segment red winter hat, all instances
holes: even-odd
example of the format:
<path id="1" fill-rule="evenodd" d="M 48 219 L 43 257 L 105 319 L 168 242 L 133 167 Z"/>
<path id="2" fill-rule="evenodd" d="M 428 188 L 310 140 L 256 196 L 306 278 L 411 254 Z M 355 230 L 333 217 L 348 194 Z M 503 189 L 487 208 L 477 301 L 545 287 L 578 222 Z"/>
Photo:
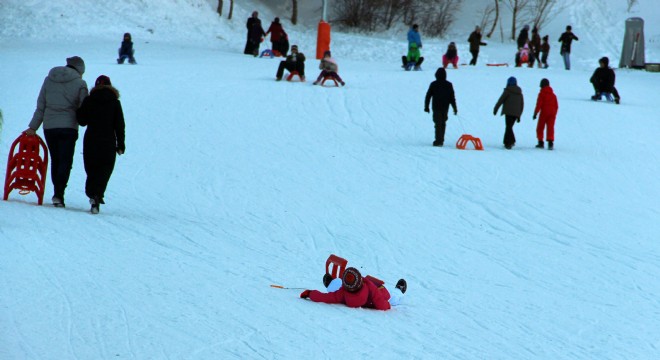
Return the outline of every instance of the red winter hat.
<path id="1" fill-rule="evenodd" d="M 360 290 L 363 284 L 362 277 L 359 271 L 356 268 L 350 267 L 345 270 L 343 276 L 343 287 L 346 291 L 351 292 L 356 292 Z"/>
<path id="2" fill-rule="evenodd" d="M 95 86 L 108 85 L 112 85 L 109 77 L 105 75 L 101 75 L 96 79 Z"/>

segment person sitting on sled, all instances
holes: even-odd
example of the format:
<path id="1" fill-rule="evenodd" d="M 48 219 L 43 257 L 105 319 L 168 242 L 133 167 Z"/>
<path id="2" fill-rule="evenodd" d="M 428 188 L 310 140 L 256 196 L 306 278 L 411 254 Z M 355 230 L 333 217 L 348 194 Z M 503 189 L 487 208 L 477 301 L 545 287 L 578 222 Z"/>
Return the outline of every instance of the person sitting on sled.
<path id="1" fill-rule="evenodd" d="M 383 282 L 375 278 L 368 276 L 363 278 L 359 271 L 356 268 L 350 267 L 345 269 L 342 279 L 341 287 L 335 291 L 325 293 L 315 290 L 304 290 L 299 296 L 304 299 L 309 299 L 315 302 L 321 302 L 331 304 L 344 304 L 349 307 L 356 308 L 360 307 L 381 310 L 389 310 L 392 305 L 396 305 L 400 302 L 402 295 L 406 291 L 407 285 L 404 279 L 399 280 L 395 288 L 395 296 L 392 296 L 388 290 L 383 286 Z M 329 292 L 333 282 L 330 275 L 324 276 L 324 285 L 327 281 Z M 337 287 L 336 281 L 333 286 Z M 401 295 L 397 294 L 397 290 Z"/>
<path id="2" fill-rule="evenodd" d="M 424 57 L 420 57 L 421 53 L 417 44 L 413 42 L 409 46 L 409 50 L 407 56 L 402 56 L 402 63 L 403 63 L 402 67 L 407 71 L 414 69 L 416 71 L 421 70 L 421 65 L 424 61 Z"/>
<path id="3" fill-rule="evenodd" d="M 344 87 L 345 83 L 338 74 L 338 65 L 335 59 L 331 57 L 331 52 L 328 50 L 324 52 L 324 55 L 320 62 L 319 69 L 322 70 L 316 81 L 312 84 L 314 85 L 320 84 L 324 77 L 328 77 L 336 80 Z"/>
<path id="4" fill-rule="evenodd" d="M 599 60 L 599 67 L 594 72 L 590 80 L 593 85 L 596 94 L 592 96 L 592 100 L 601 100 L 603 95 L 605 96 L 608 101 L 614 101 L 616 104 L 620 104 L 620 97 L 615 85 L 615 74 L 613 69 L 609 67 L 609 57 L 604 57 Z M 612 100 L 612 94 L 615 98 Z"/>
<path id="5" fill-rule="evenodd" d="M 305 81 L 305 65 L 304 63 L 306 59 L 304 53 L 299 53 L 297 44 L 291 47 L 291 54 L 286 57 L 286 60 L 281 61 L 277 71 L 276 78 L 277 82 L 278 81 L 282 80 L 283 74 L 285 69 L 291 72 L 297 71 L 300 77 L 301 81 Z"/>
<path id="6" fill-rule="evenodd" d="M 136 64 L 136 61 L 134 57 L 134 52 L 132 39 L 130 33 L 125 33 L 121 46 L 118 51 L 119 57 L 117 63 L 122 65 L 127 58 L 130 64 Z"/>
<path id="7" fill-rule="evenodd" d="M 456 46 L 454 42 L 450 42 L 447 49 L 446 53 L 444 54 L 442 58 L 443 68 L 447 68 L 450 63 L 452 64 L 453 68 L 457 69 L 459 58 Z"/>

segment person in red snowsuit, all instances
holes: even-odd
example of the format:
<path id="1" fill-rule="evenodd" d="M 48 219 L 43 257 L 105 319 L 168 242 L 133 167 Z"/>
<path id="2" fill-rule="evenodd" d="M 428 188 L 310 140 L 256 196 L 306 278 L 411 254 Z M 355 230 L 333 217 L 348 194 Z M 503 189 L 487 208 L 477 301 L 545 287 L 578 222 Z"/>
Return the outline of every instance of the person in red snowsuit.
<path id="1" fill-rule="evenodd" d="M 545 78 L 541 80 L 540 85 L 541 89 L 538 96 L 536 106 L 534 112 L 533 119 L 535 119 L 540 112 L 540 115 L 536 130 L 537 134 L 538 144 L 535 148 L 544 148 L 543 135 L 546 128 L 546 139 L 548 143 L 548 149 L 552 151 L 554 143 L 554 128 L 556 117 L 558 110 L 558 103 L 557 98 L 550 86 L 549 80 Z"/>
<path id="2" fill-rule="evenodd" d="M 390 293 L 383 285 L 383 283 L 370 276 L 363 278 L 358 270 L 352 267 L 348 267 L 344 271 L 342 287 L 338 290 L 330 293 L 325 293 L 315 290 L 305 290 L 299 296 L 304 299 L 308 298 L 315 302 L 321 302 L 331 304 L 344 304 L 349 307 L 354 308 L 360 307 L 381 310 L 389 310 L 391 306 L 389 301 L 390 297 Z"/>

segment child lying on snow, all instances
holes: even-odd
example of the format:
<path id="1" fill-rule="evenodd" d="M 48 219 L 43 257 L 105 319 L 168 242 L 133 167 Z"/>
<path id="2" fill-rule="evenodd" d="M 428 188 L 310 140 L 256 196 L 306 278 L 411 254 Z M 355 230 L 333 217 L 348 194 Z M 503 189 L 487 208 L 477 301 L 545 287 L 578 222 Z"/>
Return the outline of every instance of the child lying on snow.
<path id="1" fill-rule="evenodd" d="M 318 85 L 324 77 L 329 77 L 335 79 L 344 87 L 345 83 L 338 74 L 338 65 L 335 59 L 331 57 L 331 53 L 329 50 L 324 52 L 324 56 L 320 63 L 319 68 L 322 70 L 316 81 L 312 85 Z"/>
<path id="2" fill-rule="evenodd" d="M 402 279 L 398 281 L 392 294 L 385 288 L 383 282 L 370 276 L 363 278 L 360 273 L 356 268 L 350 267 L 345 269 L 342 279 L 334 279 L 328 274 L 325 275 L 323 280 L 329 293 L 323 293 L 316 290 L 304 290 L 299 296 L 304 299 L 309 299 L 315 302 L 322 302 L 330 304 L 344 304 L 349 307 L 356 308 L 360 307 L 369 308 L 373 308 L 379 310 L 387 310 L 400 303 L 407 288 L 406 280 Z"/>

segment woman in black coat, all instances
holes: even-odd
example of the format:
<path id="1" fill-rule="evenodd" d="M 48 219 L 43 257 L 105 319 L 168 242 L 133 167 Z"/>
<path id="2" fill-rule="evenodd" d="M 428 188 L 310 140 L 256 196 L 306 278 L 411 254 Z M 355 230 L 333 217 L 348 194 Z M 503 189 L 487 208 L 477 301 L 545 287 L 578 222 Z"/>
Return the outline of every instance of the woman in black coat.
<path id="1" fill-rule="evenodd" d="M 109 77 L 102 75 L 96 79 L 95 86 L 77 111 L 77 121 L 82 126 L 87 126 L 83 143 L 83 151 L 84 165 L 87 176 L 85 188 L 86 195 L 90 198 L 91 212 L 95 214 L 99 212 L 100 204 L 104 204 L 104 193 L 114 168 L 116 154 L 122 155 L 125 150 L 125 126 L 122 107 L 119 98 L 119 92 L 111 84 Z"/>

